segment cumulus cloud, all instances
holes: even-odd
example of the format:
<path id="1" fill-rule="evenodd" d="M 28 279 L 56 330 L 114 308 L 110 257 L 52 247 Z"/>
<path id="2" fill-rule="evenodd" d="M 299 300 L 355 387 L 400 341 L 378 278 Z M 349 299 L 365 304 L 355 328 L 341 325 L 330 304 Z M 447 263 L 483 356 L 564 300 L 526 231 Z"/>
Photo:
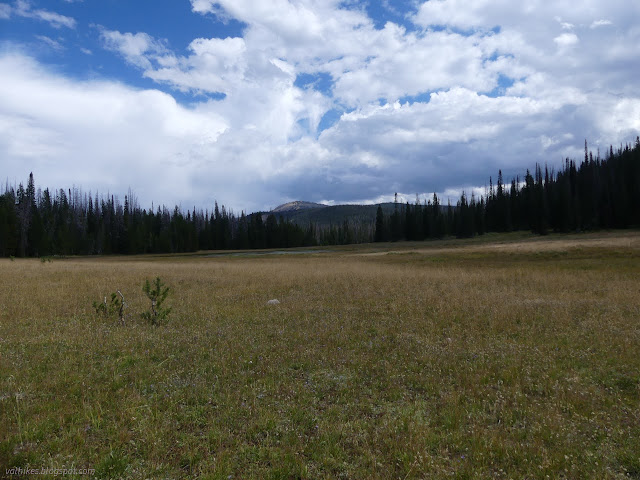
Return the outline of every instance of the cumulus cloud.
<path id="1" fill-rule="evenodd" d="M 515 173 L 521 168 L 532 167 L 534 162 L 546 162 L 550 158 L 561 159 L 566 154 L 575 154 L 575 139 L 595 130 L 589 123 L 566 126 L 563 120 L 564 115 L 590 112 L 589 106 L 572 99 L 554 102 L 516 97 L 492 98 L 460 87 L 449 91 L 431 94 L 430 103 L 401 104 L 373 106 L 366 110 L 345 115 L 339 125 L 323 133 L 319 142 L 331 151 L 339 151 L 344 158 L 363 159 L 357 170 L 366 169 L 370 176 L 369 190 L 381 195 L 397 187 L 406 193 L 432 191 L 440 192 L 453 185 L 473 185 L 479 178 L 485 181 L 500 168 Z M 541 149 L 541 138 L 550 131 L 564 135 L 563 139 Z M 380 160 L 374 165 L 369 165 L 366 158 L 369 152 L 376 152 Z"/>
<path id="2" fill-rule="evenodd" d="M 150 68 L 146 70 L 145 75 L 159 82 L 165 82 L 181 90 L 191 90 L 207 92 L 220 92 L 227 93 L 244 77 L 244 73 L 247 67 L 244 55 L 246 50 L 243 38 L 209 39 L 200 38 L 193 40 L 187 49 L 192 53 L 186 57 L 179 57 L 172 54 L 157 58 L 158 67 L 154 69 Z"/>
<path id="3" fill-rule="evenodd" d="M 407 34 L 397 27 L 386 26 L 385 31 L 390 29 L 388 46 L 358 67 L 339 75 L 335 88 L 337 96 L 352 105 L 362 105 L 382 98 L 393 101 L 402 97 L 457 86 L 462 86 L 484 92 L 492 91 L 497 85 L 497 71 L 487 67 L 491 51 L 482 47 L 481 38 L 474 36 L 469 37 L 445 32 L 435 32 L 426 36 Z"/>
<path id="4" fill-rule="evenodd" d="M 143 32 L 134 33 L 114 31 L 99 27 L 104 47 L 122 55 L 127 62 L 143 70 L 144 75 L 156 81 L 168 84 L 181 91 L 221 92 L 225 93 L 243 79 L 246 63 L 244 56 L 246 50 L 243 38 L 209 39 L 199 38 L 192 41 L 188 47 L 189 56 L 177 56 L 166 47 L 166 41 L 156 39 Z"/>
<path id="5" fill-rule="evenodd" d="M 102 36 L 107 47 L 122 54 L 128 62 L 142 69 L 144 76 L 182 91 L 225 93 L 225 100 L 216 103 L 217 111 L 224 116 L 235 129 L 252 129 L 252 138 L 264 134 L 269 144 L 295 139 L 316 129 L 323 115 L 330 107 L 331 101 L 317 92 L 300 89 L 294 85 L 296 78 L 295 68 L 289 63 L 277 57 L 273 52 L 249 51 L 243 38 L 207 39 L 199 38 L 192 41 L 188 48 L 189 55 L 178 55 L 166 49 L 163 42 L 141 33 L 131 34 L 102 30 Z"/>
<path id="6" fill-rule="evenodd" d="M 490 92 L 497 84 L 498 73 L 482 67 L 492 53 L 478 45 L 478 39 L 445 32 L 425 36 L 412 33 L 393 23 L 388 23 L 381 29 L 376 29 L 372 21 L 361 10 L 348 8 L 338 1 L 320 2 L 309 0 L 293 3 L 287 1 L 265 4 L 248 1 L 223 1 L 193 0 L 192 5 L 195 12 L 230 16 L 248 24 L 244 37 L 247 52 L 245 58 L 258 62 L 268 57 L 280 59 L 293 67 L 296 73 L 327 73 L 335 82 L 335 93 L 338 100 L 352 106 L 361 106 L 381 98 L 392 100 L 408 95 L 414 95 L 454 85 L 462 85 Z"/>

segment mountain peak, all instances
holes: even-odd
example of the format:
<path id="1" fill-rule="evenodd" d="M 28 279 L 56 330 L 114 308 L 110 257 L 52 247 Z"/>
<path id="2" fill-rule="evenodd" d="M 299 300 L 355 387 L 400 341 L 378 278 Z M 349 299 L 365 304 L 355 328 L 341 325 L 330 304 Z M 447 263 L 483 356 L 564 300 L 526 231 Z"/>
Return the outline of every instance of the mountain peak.
<path id="1" fill-rule="evenodd" d="M 280 205 L 272 210 L 272 212 L 277 213 L 302 210 L 316 208 L 321 208 L 326 207 L 326 205 L 317 203 L 302 201 L 293 201 Z"/>

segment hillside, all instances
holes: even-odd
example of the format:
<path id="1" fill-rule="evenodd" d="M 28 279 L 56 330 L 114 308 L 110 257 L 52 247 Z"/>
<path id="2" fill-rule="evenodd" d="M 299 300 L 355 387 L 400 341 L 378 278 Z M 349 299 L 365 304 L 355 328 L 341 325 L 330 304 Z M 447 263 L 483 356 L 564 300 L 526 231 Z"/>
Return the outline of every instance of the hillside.
<path id="1" fill-rule="evenodd" d="M 292 210 L 277 211 L 273 210 L 276 215 L 287 219 L 299 225 L 307 225 L 311 223 L 318 225 L 338 225 L 344 223 L 345 220 L 350 223 L 374 223 L 376 218 L 377 204 L 371 205 L 358 205 L 350 204 L 344 205 L 326 206 L 317 204 L 317 207 Z M 393 213 L 394 209 L 394 203 L 383 203 L 382 206 L 385 215 L 389 215 Z"/>
<path id="2" fill-rule="evenodd" d="M 306 202 L 291 202 L 291 204 L 296 204 L 317 205 L 314 207 L 309 207 L 293 209 L 282 209 L 283 205 L 271 211 L 278 217 L 287 219 L 300 226 L 306 226 L 310 223 L 320 226 L 337 225 L 341 225 L 346 221 L 351 224 L 375 224 L 378 205 L 382 206 L 384 216 L 388 217 L 393 214 L 396 205 L 392 202 L 368 205 L 350 204 L 328 206 Z M 397 207 L 401 213 L 403 208 L 403 203 L 398 203 Z M 443 213 L 447 207 L 441 205 Z"/>

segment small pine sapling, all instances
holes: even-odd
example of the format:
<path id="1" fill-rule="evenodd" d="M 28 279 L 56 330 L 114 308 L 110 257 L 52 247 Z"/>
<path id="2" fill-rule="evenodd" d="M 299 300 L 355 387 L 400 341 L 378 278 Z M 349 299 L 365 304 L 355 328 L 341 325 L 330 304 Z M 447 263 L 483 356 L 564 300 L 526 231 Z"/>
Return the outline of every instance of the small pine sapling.
<path id="1" fill-rule="evenodd" d="M 121 324 L 125 326 L 125 315 L 124 310 L 126 306 L 125 298 L 121 292 L 119 290 L 111 294 L 111 303 L 107 303 L 107 298 L 105 295 L 103 302 L 93 302 L 93 307 L 97 314 L 101 314 L 105 316 L 110 316 L 117 313 Z"/>
<path id="2" fill-rule="evenodd" d="M 152 325 L 157 325 L 162 321 L 167 318 L 171 311 L 171 308 L 164 307 L 163 305 L 168 295 L 170 289 L 163 283 L 159 277 L 156 277 L 152 284 L 147 278 L 143 286 L 143 291 L 151 301 L 151 311 L 142 313 L 142 318 L 150 321 Z"/>
<path id="3" fill-rule="evenodd" d="M 92 305 L 95 310 L 97 314 L 103 314 L 104 316 L 108 316 L 109 312 L 109 306 L 107 302 L 107 297 L 105 296 L 103 302 L 98 302 L 94 301 Z"/>

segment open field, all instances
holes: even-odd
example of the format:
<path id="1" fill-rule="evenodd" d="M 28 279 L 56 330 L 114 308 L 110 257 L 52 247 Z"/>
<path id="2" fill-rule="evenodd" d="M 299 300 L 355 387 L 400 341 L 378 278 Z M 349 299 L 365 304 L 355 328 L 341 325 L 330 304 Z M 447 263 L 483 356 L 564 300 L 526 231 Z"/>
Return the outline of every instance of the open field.
<path id="1" fill-rule="evenodd" d="M 640 478 L 640 232 L 542 238 L 515 234 L 461 242 L 451 241 L 338 248 L 329 253 L 235 257 L 177 256 L 57 259 L 44 263 L 38 260 L 0 261 L 0 478 L 11 467 L 93 468 L 97 478 L 321 479 L 346 478 L 414 479 L 431 478 L 597 479 Z M 172 289 L 168 302 L 174 307 L 167 324 L 154 328 L 139 318 L 149 303 L 141 288 L 144 279 L 160 276 Z M 119 288 L 128 302 L 126 327 L 95 313 L 90 304 Z M 276 297 L 280 305 L 265 304 Z"/>

